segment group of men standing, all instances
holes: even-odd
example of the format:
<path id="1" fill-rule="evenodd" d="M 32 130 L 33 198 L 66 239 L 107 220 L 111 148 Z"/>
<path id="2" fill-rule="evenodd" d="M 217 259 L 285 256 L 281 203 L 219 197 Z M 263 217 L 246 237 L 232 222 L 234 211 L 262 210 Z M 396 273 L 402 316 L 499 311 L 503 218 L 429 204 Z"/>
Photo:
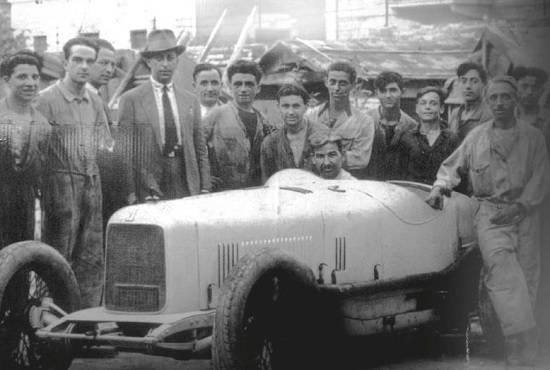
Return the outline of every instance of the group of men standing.
<path id="1" fill-rule="evenodd" d="M 415 120 L 401 109 L 400 99 L 404 89 L 402 77 L 396 72 L 382 72 L 373 83 L 381 105 L 365 113 L 352 106 L 349 98 L 357 77 L 353 65 L 343 61 L 329 65 L 325 82 L 329 97 L 328 102 L 309 108 L 309 94 L 300 85 L 283 85 L 276 96 L 284 126 L 276 129 L 254 106 L 263 72 L 255 62 L 239 60 L 226 68 L 230 101 L 221 97 L 222 74 L 214 65 L 198 64 L 192 76 L 196 96 L 172 82 L 182 48 L 170 30 L 153 30 L 149 35 L 141 56 L 151 71 L 150 79 L 121 96 L 116 121 L 107 107 L 104 89 L 115 69 L 114 48 L 108 42 L 79 38 L 69 40 L 64 46 L 65 78 L 37 94 L 41 61 L 34 53 L 22 51 L 3 59 L 1 73 L 9 88 L 9 95 L 0 102 L 1 130 L 0 141 L 2 178 L 0 182 L 1 208 L 0 245 L 31 238 L 34 202 L 39 191 L 45 215 L 43 240 L 60 251 L 71 263 L 80 287 L 84 307 L 100 305 L 103 268 L 104 221 L 119 207 L 152 199 L 173 199 L 202 193 L 261 185 L 274 173 L 285 168 L 303 168 L 327 179 L 402 179 L 434 184 L 427 203 L 441 209 L 444 195 L 454 188 L 474 197 L 479 206 L 475 214 L 478 238 L 486 273 L 484 280 L 507 340 L 509 364 L 531 363 L 536 349 L 535 308 L 540 270 L 539 208 L 547 194 L 550 176 L 545 140 L 550 129 L 537 104 L 547 75 L 535 68 L 516 68 L 513 77 L 496 77 L 487 84 L 487 74 L 477 63 L 463 63 L 456 72 L 465 103 L 450 115 L 449 123 L 443 119 L 445 92 L 435 85 L 418 90 Z M 119 184 L 119 197 L 112 197 L 113 184 Z M 121 146 L 127 152 L 117 159 L 114 155 Z M 98 167 L 98 155 L 108 159 Z M 120 166 L 109 167 L 109 157 Z"/>

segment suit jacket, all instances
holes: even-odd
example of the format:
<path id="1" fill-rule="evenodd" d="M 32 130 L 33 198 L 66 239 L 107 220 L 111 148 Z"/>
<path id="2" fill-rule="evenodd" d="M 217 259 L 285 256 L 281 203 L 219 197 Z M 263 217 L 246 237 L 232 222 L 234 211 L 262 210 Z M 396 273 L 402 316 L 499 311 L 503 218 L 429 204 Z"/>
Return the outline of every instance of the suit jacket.
<path id="1" fill-rule="evenodd" d="M 271 126 L 260 112 L 254 108 L 257 118 L 257 126 L 252 145 L 247 135 L 246 128 L 239 116 L 238 109 L 234 103 L 230 102 L 224 105 L 216 107 L 204 118 L 204 129 L 205 135 L 211 154 L 210 158 L 212 171 L 212 175 L 218 178 L 222 182 L 217 186 L 216 191 L 242 188 L 261 185 L 260 151 L 263 138 L 271 132 Z"/>
<path id="2" fill-rule="evenodd" d="M 126 133 L 130 144 L 123 145 L 128 147 L 127 151 L 134 162 L 134 171 L 130 171 L 135 176 L 139 174 L 142 186 L 151 187 L 160 181 L 158 170 L 161 166 L 158 161 L 162 160 L 163 145 L 161 141 L 159 119 L 152 83 L 149 81 L 121 95 L 119 107 L 119 122 L 121 127 Z M 174 85 L 174 93 L 176 98 L 181 130 L 185 172 L 189 193 L 193 195 L 197 194 L 202 190 L 210 190 L 211 188 L 208 154 L 201 126 L 200 106 L 198 100 L 194 95 Z"/>

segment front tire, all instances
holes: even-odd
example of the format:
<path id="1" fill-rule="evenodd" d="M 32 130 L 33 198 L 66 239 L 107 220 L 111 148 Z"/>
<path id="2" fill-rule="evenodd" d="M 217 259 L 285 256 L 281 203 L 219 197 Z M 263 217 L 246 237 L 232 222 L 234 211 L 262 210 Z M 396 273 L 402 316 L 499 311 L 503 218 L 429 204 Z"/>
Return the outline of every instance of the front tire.
<path id="1" fill-rule="evenodd" d="M 219 298 L 214 325 L 214 336 L 212 352 L 214 369 L 221 370 L 278 369 L 296 369 L 315 368 L 311 362 L 315 356 L 311 352 L 314 348 L 316 321 L 316 304 L 317 294 L 314 275 L 310 269 L 287 254 L 275 249 L 263 249 L 253 254 L 244 256 L 234 268 L 226 281 Z"/>
<path id="2" fill-rule="evenodd" d="M 70 351 L 64 343 L 44 341 L 35 335 L 36 325 L 31 325 L 30 313 L 33 308 L 40 307 L 43 298 L 49 297 L 57 305 L 65 311 L 70 312 L 78 309 L 80 302 L 78 286 L 74 275 L 68 263 L 55 249 L 37 241 L 27 241 L 12 244 L 0 250 L 0 363 L 3 368 L 14 370 L 32 369 L 65 370 L 69 368 L 72 358 Z"/>

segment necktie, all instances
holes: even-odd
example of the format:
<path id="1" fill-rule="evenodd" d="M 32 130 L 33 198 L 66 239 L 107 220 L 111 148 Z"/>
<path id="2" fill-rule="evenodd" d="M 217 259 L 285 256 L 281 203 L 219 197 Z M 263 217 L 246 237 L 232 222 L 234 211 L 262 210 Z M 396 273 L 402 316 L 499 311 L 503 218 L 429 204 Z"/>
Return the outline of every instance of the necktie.
<path id="1" fill-rule="evenodd" d="M 175 124 L 174 116 L 168 95 L 168 89 L 166 85 L 163 87 L 162 102 L 164 114 L 165 145 L 164 150 L 164 154 L 166 155 L 174 151 L 174 147 L 176 146 L 178 141 L 177 136 L 177 130 Z"/>

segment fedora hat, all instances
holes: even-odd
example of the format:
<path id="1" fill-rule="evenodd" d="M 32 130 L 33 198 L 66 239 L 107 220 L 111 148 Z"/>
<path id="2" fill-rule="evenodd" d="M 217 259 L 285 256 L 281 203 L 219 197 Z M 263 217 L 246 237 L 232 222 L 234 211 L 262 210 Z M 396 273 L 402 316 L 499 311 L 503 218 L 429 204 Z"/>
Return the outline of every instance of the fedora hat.
<path id="1" fill-rule="evenodd" d="M 171 51 L 175 51 L 179 55 L 185 51 L 185 45 L 177 45 L 176 39 L 174 34 L 171 30 L 167 29 L 152 30 L 148 35 L 145 47 L 141 52 L 144 57 L 151 56 L 162 52 Z"/>

